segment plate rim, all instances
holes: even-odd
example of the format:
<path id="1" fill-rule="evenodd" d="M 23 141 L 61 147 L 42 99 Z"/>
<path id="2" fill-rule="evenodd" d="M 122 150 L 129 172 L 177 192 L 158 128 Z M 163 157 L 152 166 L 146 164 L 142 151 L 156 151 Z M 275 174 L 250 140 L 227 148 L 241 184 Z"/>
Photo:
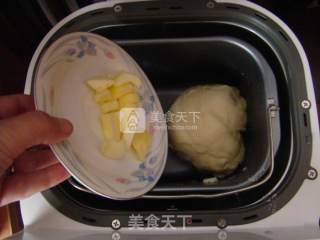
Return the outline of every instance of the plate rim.
<path id="1" fill-rule="evenodd" d="M 164 142 L 161 146 L 161 150 L 159 151 L 163 156 L 161 160 L 161 165 L 159 168 L 159 173 L 153 182 L 145 187 L 143 187 L 143 191 L 138 191 L 139 194 L 134 194 L 122 193 L 117 196 L 115 194 L 111 194 L 107 193 L 98 187 L 99 188 L 95 188 L 89 185 L 94 185 L 89 178 L 85 177 L 86 174 L 83 174 L 75 168 L 72 165 L 63 155 L 61 148 L 58 144 L 49 144 L 50 148 L 56 157 L 59 161 L 70 174 L 72 176 L 91 191 L 96 194 L 110 199 L 117 200 L 126 200 L 135 199 L 140 197 L 147 193 L 157 184 L 161 177 L 163 173 L 166 164 L 168 151 L 168 134 L 165 122 L 165 132 L 163 138 Z M 88 32 L 73 32 L 71 33 L 65 34 L 54 41 L 46 48 L 42 50 L 39 60 L 36 64 L 34 69 L 35 73 L 32 80 L 33 92 L 33 96 L 36 110 L 44 111 L 39 106 L 39 94 L 37 94 L 36 86 L 37 86 L 41 63 L 46 59 L 48 52 L 65 40 L 65 38 L 72 37 L 77 37 L 84 36 L 93 37 L 98 39 L 104 42 L 106 41 L 110 44 L 116 47 L 125 54 L 128 58 L 135 66 L 137 70 L 145 79 L 148 85 L 148 89 L 151 90 L 151 94 L 153 95 L 158 102 L 159 107 L 162 113 L 164 113 L 161 103 L 157 94 L 154 88 L 149 79 L 141 68 L 135 60 L 120 46 L 113 41 L 100 35 Z"/>

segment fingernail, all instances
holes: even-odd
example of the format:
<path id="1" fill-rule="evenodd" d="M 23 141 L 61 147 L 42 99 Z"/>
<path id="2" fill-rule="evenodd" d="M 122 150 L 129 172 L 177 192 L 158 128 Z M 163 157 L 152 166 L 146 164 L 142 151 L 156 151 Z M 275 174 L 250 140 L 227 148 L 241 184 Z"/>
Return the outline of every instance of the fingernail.
<path id="1" fill-rule="evenodd" d="M 60 126 L 61 129 L 64 133 L 69 134 L 73 131 L 73 127 L 70 121 L 67 120 L 62 118 L 57 119 L 59 120 Z"/>

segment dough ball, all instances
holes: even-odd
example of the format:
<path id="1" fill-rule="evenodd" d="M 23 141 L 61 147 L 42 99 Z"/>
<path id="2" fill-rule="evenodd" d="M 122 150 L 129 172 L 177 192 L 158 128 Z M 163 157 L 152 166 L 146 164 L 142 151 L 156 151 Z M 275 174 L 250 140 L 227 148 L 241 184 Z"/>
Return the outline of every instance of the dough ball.
<path id="1" fill-rule="evenodd" d="M 238 89 L 225 85 L 204 85 L 190 88 L 180 95 L 170 109 L 171 118 L 168 122 L 169 128 L 170 146 L 176 151 L 183 155 L 184 158 L 192 162 L 194 166 L 200 169 L 213 171 L 219 173 L 229 173 L 236 169 L 239 164 L 243 159 L 245 150 L 241 134 L 240 132 L 245 130 L 246 120 L 246 103 L 245 98 L 241 97 Z M 195 126 L 197 129 L 190 129 L 190 126 Z"/>

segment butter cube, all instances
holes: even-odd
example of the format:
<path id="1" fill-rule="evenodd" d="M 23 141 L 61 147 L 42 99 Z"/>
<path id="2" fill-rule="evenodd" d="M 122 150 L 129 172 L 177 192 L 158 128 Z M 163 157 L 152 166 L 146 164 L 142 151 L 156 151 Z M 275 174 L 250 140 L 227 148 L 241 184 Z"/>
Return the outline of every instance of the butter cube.
<path id="1" fill-rule="evenodd" d="M 142 85 L 142 81 L 135 75 L 130 73 L 122 72 L 114 78 L 115 82 L 114 85 L 116 86 L 120 86 L 127 83 L 131 83 L 138 88 Z"/>
<path id="2" fill-rule="evenodd" d="M 102 151 L 103 155 L 107 157 L 115 160 L 119 159 L 123 157 L 127 151 L 126 145 L 125 144 L 123 140 L 119 140 L 121 141 L 105 141 L 102 146 Z"/>
<path id="3" fill-rule="evenodd" d="M 150 133 L 146 132 L 142 132 L 144 133 L 135 133 L 134 138 L 133 136 L 132 146 L 136 153 L 140 161 L 142 161 L 146 158 L 145 157 L 149 151 L 151 144 L 152 137 L 151 137 Z"/>
<path id="4" fill-rule="evenodd" d="M 101 103 L 113 100 L 113 98 L 110 90 L 106 89 L 104 91 L 100 92 L 97 93 L 93 96 L 96 103 L 101 104 Z"/>
<path id="5" fill-rule="evenodd" d="M 134 86 L 130 83 L 128 83 L 118 86 L 114 86 L 110 88 L 111 92 L 112 95 L 114 99 L 117 99 L 129 93 L 135 92 L 135 90 Z"/>
<path id="6" fill-rule="evenodd" d="M 123 96 L 118 99 L 120 108 L 122 108 L 137 107 L 139 105 L 140 99 L 138 94 L 133 92 L 134 93 L 129 93 Z"/>
<path id="7" fill-rule="evenodd" d="M 110 87 L 114 84 L 114 81 L 112 79 L 108 79 L 103 77 L 97 77 L 86 81 L 87 85 L 93 90 L 97 92 L 101 92 Z"/>
<path id="8" fill-rule="evenodd" d="M 106 113 L 115 111 L 119 110 L 119 104 L 117 100 L 113 100 L 113 101 L 106 102 L 101 105 L 101 109 L 102 113 Z"/>
<path id="9" fill-rule="evenodd" d="M 127 147 L 130 148 L 132 144 L 132 143 L 135 133 L 122 133 L 122 138 L 124 141 Z"/>
<path id="10" fill-rule="evenodd" d="M 119 112 L 111 112 L 113 113 L 102 114 L 100 118 L 104 137 L 107 140 L 112 140 L 119 141 L 121 136 L 120 131 L 120 125 L 119 116 Z"/>

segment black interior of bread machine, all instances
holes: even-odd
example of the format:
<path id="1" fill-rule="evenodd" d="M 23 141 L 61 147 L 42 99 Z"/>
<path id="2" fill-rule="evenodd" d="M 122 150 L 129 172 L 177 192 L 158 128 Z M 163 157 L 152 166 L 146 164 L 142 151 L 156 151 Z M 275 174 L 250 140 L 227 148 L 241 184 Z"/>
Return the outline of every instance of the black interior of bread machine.
<path id="1" fill-rule="evenodd" d="M 252 222 L 270 215 L 290 200 L 302 183 L 310 166 L 311 138 L 308 110 L 301 109 L 298 99 L 306 99 L 306 90 L 302 63 L 294 45 L 278 25 L 264 15 L 238 5 L 222 4 L 215 4 L 213 9 L 203 0 L 196 3 L 175 2 L 179 5 L 171 5 L 176 1 L 154 2 L 148 3 L 122 3 L 120 12 L 110 9 L 100 9 L 80 16 L 63 26 L 50 40 L 47 45 L 64 34 L 76 31 L 88 31 L 96 33 L 118 42 L 138 63 L 148 76 L 158 94 L 166 112 L 175 99 L 185 89 L 193 85 L 222 83 L 236 86 L 247 100 L 248 108 L 248 119 L 247 130 L 244 135 L 246 150 L 244 162 L 233 174 L 221 179 L 213 186 L 205 186 L 201 181 L 213 174 L 199 171 L 183 161 L 170 150 L 165 171 L 160 181 L 148 195 L 159 195 L 167 194 L 179 196 L 191 193 L 207 195 L 234 189 L 237 184 L 244 182 L 254 184 L 247 180 L 258 172 L 265 174 L 270 166 L 270 148 L 267 103 L 269 98 L 273 98 L 280 109 L 275 122 L 273 143 L 275 151 L 273 174 L 267 182 L 257 188 L 218 198 L 137 199 L 128 201 L 115 201 L 79 190 L 67 181 L 43 193 L 49 202 L 67 216 L 90 225 L 109 226 L 112 220 L 117 217 L 123 220 L 125 226 L 129 214 L 136 212 L 163 213 L 170 209 L 174 214 L 191 213 L 197 221 L 192 222 L 193 226 L 215 225 L 217 218 L 225 217 L 230 225 Z M 266 79 L 264 66 L 257 55 L 261 55 L 271 69 L 271 78 Z M 237 44 L 231 44 L 225 39 L 233 39 Z"/>

